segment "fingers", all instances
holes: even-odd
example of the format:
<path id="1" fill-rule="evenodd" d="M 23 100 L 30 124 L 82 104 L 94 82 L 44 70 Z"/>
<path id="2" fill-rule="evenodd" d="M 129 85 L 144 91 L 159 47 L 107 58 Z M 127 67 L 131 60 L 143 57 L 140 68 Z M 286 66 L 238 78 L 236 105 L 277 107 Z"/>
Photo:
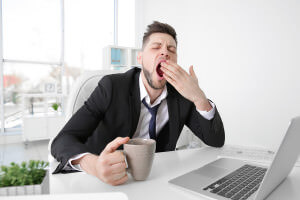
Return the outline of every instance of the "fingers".
<path id="1" fill-rule="evenodd" d="M 191 65 L 189 69 L 189 71 L 190 75 L 196 78 L 196 75 L 193 69 L 193 65 Z"/>
<path id="2" fill-rule="evenodd" d="M 114 185 L 113 186 L 124 184 L 123 183 L 127 182 L 128 178 L 128 176 L 126 173 L 122 178 L 115 181 L 110 185 Z"/>
<path id="3" fill-rule="evenodd" d="M 113 153 L 110 153 L 114 155 L 107 154 L 101 155 L 100 154 L 99 162 L 96 166 L 97 173 L 97 177 L 104 182 L 109 184 L 112 185 L 117 185 L 125 182 L 124 176 L 127 176 L 126 171 L 126 164 L 124 160 L 120 162 L 119 162 L 112 164 L 108 164 L 112 162 L 112 159 L 117 160 L 119 159 L 117 158 L 112 158 L 115 157 L 120 157 L 121 159 L 125 159 L 123 154 L 121 155 L 122 152 L 117 151 Z"/>
<path id="4" fill-rule="evenodd" d="M 167 63 L 165 63 L 165 62 L 160 65 L 162 66 L 161 69 L 166 75 L 174 80 L 178 80 L 178 78 L 179 78 L 181 74 L 176 68 L 172 66 Z"/>
<path id="5" fill-rule="evenodd" d="M 162 66 L 161 70 L 165 73 L 166 73 L 167 76 L 175 81 L 184 81 L 190 76 L 185 70 L 175 63 L 174 63 L 170 61 L 166 61 L 168 62 L 164 62 L 160 65 Z"/>
<path id="6" fill-rule="evenodd" d="M 127 176 L 126 170 L 126 166 L 125 162 L 120 162 L 122 163 L 119 163 L 112 165 L 108 167 L 104 170 L 102 175 L 103 175 L 101 179 L 105 182 L 111 185 L 118 185 L 123 183 L 127 181 L 128 177 Z"/>
<path id="7" fill-rule="evenodd" d="M 168 77 L 168 78 L 173 80 L 174 81 L 178 80 L 178 78 L 176 74 L 168 69 L 169 68 L 163 67 L 160 69 L 164 72 L 163 75 L 164 76 Z"/>
<path id="8" fill-rule="evenodd" d="M 175 77 L 175 76 L 177 72 L 176 73 L 176 68 L 174 67 L 169 66 L 169 64 L 165 62 L 164 62 L 160 64 L 162 65 L 161 70 L 169 76 L 172 77 L 176 78 Z"/>
<path id="9" fill-rule="evenodd" d="M 123 152 L 121 151 L 115 151 L 115 152 L 108 154 L 105 156 L 106 162 L 106 164 L 111 165 L 113 165 L 121 162 L 125 162 L 125 156 Z"/>
<path id="10" fill-rule="evenodd" d="M 176 83 L 176 80 L 172 80 L 174 79 L 164 71 L 163 77 L 172 85 L 176 88 L 176 84 L 175 86 Z"/>
<path id="11" fill-rule="evenodd" d="M 95 167 L 97 172 L 97 177 L 101 180 L 111 185 L 118 185 L 123 183 L 127 181 L 128 177 L 127 178 L 126 168 L 125 157 L 122 151 L 116 151 L 119 146 L 128 142 L 129 141 L 129 137 L 125 137 L 125 138 L 118 137 L 107 145 L 98 158 L 98 159 L 97 163 Z"/>
<path id="12" fill-rule="evenodd" d="M 121 179 L 126 175 L 126 171 L 123 171 L 119 173 L 112 174 L 110 179 L 111 181 L 112 182 L 117 181 Z"/>
<path id="13" fill-rule="evenodd" d="M 161 63 L 161 65 L 165 68 L 166 68 L 173 73 L 179 76 L 186 75 L 188 75 L 188 73 L 181 67 L 176 63 L 169 60 L 168 60 L 165 62 Z"/>
<path id="14" fill-rule="evenodd" d="M 117 138 L 113 140 L 113 141 L 108 144 L 102 152 L 103 153 L 111 153 L 115 151 L 118 147 L 128 142 L 129 141 L 129 137 L 121 138 L 123 137 L 117 137 Z"/>
<path id="15" fill-rule="evenodd" d="M 125 162 L 119 162 L 121 163 L 117 163 L 111 166 L 111 173 L 116 174 L 121 173 L 126 171 L 126 167 L 127 167 Z"/>
<path id="16" fill-rule="evenodd" d="M 110 184 L 111 185 L 119 185 L 127 181 L 128 180 L 128 176 L 125 170 L 119 173 L 111 174 L 108 176 L 101 179 L 103 181 L 106 183 Z"/>

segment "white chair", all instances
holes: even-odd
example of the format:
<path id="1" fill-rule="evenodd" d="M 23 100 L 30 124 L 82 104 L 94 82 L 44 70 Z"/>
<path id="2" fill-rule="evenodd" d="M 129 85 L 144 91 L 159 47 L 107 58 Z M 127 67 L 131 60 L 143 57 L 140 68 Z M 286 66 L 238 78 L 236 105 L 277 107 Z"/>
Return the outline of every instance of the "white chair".
<path id="1" fill-rule="evenodd" d="M 67 122 L 76 111 L 81 107 L 91 94 L 96 87 L 99 81 L 104 76 L 109 74 L 120 73 L 125 72 L 122 70 L 99 70 L 95 71 L 88 71 L 84 73 L 75 81 L 74 85 L 72 85 L 72 88 L 69 95 L 66 107 L 65 116 L 65 121 Z"/>
<path id="2" fill-rule="evenodd" d="M 176 150 L 178 150 L 194 148 L 196 148 L 208 146 L 202 142 L 187 126 L 184 126 L 179 138 L 176 145 Z"/>
<path id="3" fill-rule="evenodd" d="M 122 70 L 98 70 L 94 71 L 87 71 L 78 77 L 73 85 L 67 100 L 66 108 L 65 113 L 65 122 L 67 122 L 77 110 L 81 107 L 91 94 L 98 84 L 102 77 L 109 74 L 120 73 L 125 72 Z M 54 159 L 50 152 L 51 152 L 51 145 L 53 140 L 56 135 L 54 137 L 50 139 L 48 146 L 49 155 L 48 156 L 48 161 L 50 162 L 54 162 Z"/>

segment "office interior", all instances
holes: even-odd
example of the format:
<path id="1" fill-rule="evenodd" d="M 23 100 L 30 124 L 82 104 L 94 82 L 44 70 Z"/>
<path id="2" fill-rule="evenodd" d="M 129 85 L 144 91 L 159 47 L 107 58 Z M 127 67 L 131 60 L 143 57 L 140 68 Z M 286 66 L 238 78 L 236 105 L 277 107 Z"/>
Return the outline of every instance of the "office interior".
<path id="1" fill-rule="evenodd" d="M 31 159 L 48 161 L 49 152 L 48 147 L 49 140 L 55 136 L 65 123 L 65 116 L 68 100 L 76 81 L 82 74 L 99 70 L 125 71 L 134 66 L 140 67 L 136 60 L 137 53 L 141 48 L 143 34 L 148 24 L 158 21 L 172 25 L 178 33 L 178 64 L 188 71 L 189 66 L 193 65 L 201 87 L 205 92 L 207 97 L 215 102 L 224 123 L 226 137 L 225 146 L 230 154 L 235 154 L 237 149 L 244 149 L 250 154 L 256 155 L 274 153 L 278 148 L 292 118 L 300 115 L 300 62 L 299 58 L 300 50 L 300 2 L 292 0 L 264 0 L 229 1 L 215 0 L 211 1 L 203 0 L 102 0 L 1 0 L 0 45 L 0 165 L 7 165 L 11 162 L 20 162 Z M 206 146 L 188 130 L 184 129 L 178 145 L 178 151 L 184 149 L 201 148 Z M 111 63 L 113 48 L 119 55 L 120 62 Z"/>

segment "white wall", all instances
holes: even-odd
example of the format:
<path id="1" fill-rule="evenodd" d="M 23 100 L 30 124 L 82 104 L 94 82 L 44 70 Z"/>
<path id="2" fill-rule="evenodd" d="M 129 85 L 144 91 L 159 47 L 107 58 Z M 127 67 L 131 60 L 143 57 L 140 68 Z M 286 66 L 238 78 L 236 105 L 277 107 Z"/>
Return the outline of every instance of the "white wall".
<path id="1" fill-rule="evenodd" d="M 136 6 L 137 28 L 137 46 L 141 45 L 142 37 L 147 25 L 156 20 L 170 24 L 176 29 L 178 36 L 178 63 L 186 69 L 193 64 L 198 76 L 200 87 L 204 90 L 208 97 L 216 103 L 224 122 L 226 135 L 226 143 L 250 146 L 261 146 L 273 149 L 278 146 L 287 128 L 289 119 L 294 116 L 300 115 L 300 10 L 300 1 L 294 0 L 225 0 L 146 0 L 138 1 Z"/>

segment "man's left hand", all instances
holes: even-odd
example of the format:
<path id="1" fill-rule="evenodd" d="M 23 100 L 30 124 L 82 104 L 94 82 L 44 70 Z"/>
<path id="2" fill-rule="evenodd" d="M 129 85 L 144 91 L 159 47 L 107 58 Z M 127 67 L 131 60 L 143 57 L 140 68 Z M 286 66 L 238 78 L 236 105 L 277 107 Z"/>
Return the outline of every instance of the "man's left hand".
<path id="1" fill-rule="evenodd" d="M 163 75 L 166 80 L 184 97 L 194 103 L 197 109 L 202 110 L 208 111 L 212 108 L 206 97 L 204 93 L 201 89 L 198 84 L 198 80 L 192 66 L 190 66 L 189 70 L 190 74 L 189 74 L 181 67 L 176 63 L 173 62 L 169 60 L 165 62 L 161 63 L 161 69 L 164 73 Z"/>

